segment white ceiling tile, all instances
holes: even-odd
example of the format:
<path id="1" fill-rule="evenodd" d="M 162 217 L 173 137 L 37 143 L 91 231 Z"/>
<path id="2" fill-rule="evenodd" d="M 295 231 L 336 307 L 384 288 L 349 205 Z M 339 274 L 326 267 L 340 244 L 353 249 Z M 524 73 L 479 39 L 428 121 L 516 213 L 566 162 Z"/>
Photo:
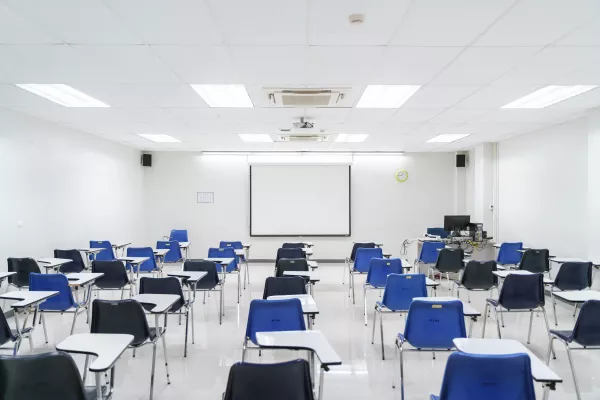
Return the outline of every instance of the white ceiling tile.
<path id="1" fill-rule="evenodd" d="M 497 109 L 538 89 L 540 86 L 532 85 L 508 86 L 495 84 L 493 85 L 488 85 L 473 93 L 465 99 L 454 105 L 454 109 Z"/>
<path id="2" fill-rule="evenodd" d="M 218 113 L 218 109 L 208 108 L 172 107 L 167 109 L 168 113 L 178 120 L 186 124 L 197 133 L 219 133 L 223 132 L 223 125 Z"/>
<path id="3" fill-rule="evenodd" d="M 308 0 L 308 28 L 310 45 L 327 45 L 331 46 L 342 45 L 360 46 L 365 45 L 384 45 L 388 44 L 392 36 L 400 24 L 410 2 L 406 0 L 384 0 L 367 2 L 363 0 Z M 349 15 L 357 13 L 364 14 L 365 18 L 363 24 L 350 24 Z"/>
<path id="4" fill-rule="evenodd" d="M 307 6 L 305 0 L 256 0 L 250 1 L 228 0 L 206 0 L 214 16 L 217 27 L 220 31 L 226 43 L 232 45 L 307 45 Z"/>
<path id="5" fill-rule="evenodd" d="M 596 0 L 523 0 L 518 3 L 502 18 L 477 40 L 475 46 L 544 46 L 550 44 L 576 29 L 576 28 L 589 21 L 600 12 L 600 3 Z"/>
<path id="6" fill-rule="evenodd" d="M 515 0 L 457 0 L 453 1 L 441 0 L 421 0 L 413 3 L 404 19 L 391 44 L 396 45 L 423 46 L 466 46 L 478 37 L 488 26 L 508 9 Z"/>
<path id="7" fill-rule="evenodd" d="M 438 124 L 460 124 L 465 123 L 472 120 L 488 111 L 484 109 L 469 109 L 455 108 L 451 108 L 442 112 L 429 120 L 431 123 Z"/>
<path id="8" fill-rule="evenodd" d="M 333 84 L 341 84 L 354 85 L 367 84 L 380 60 L 384 51 L 384 47 L 340 47 L 319 46 L 315 47 L 309 47 L 308 51 L 307 72 L 307 84 L 320 84 L 324 85 Z"/>
<path id="9" fill-rule="evenodd" d="M 306 47 L 302 46 L 289 46 L 285 47 L 275 46 L 247 46 L 243 47 L 237 46 L 232 46 L 231 51 L 235 65 L 244 83 L 256 84 L 264 86 L 282 84 L 306 84 Z"/>
<path id="10" fill-rule="evenodd" d="M 541 109 L 501 109 L 491 110 L 473 119 L 473 122 L 492 123 L 539 123 L 561 121 L 563 121 L 566 116 L 579 111 L 570 109 L 559 109 L 551 107 Z"/>
<path id="11" fill-rule="evenodd" d="M 402 109 L 408 109 L 431 108 L 435 109 L 444 108 L 448 108 L 464 99 L 477 90 L 478 86 L 438 86 L 428 85 L 418 90 L 403 106 Z"/>
<path id="12" fill-rule="evenodd" d="M 597 17 L 583 25 L 557 42 L 555 44 L 562 46 L 600 46 L 600 17 Z"/>
<path id="13" fill-rule="evenodd" d="M 393 124 L 406 123 L 419 123 L 424 122 L 434 117 L 445 110 L 442 108 L 434 109 L 436 108 L 411 109 L 401 108 L 395 113 L 389 121 L 389 123 Z"/>
<path id="14" fill-rule="evenodd" d="M 0 67 L 6 69 L 0 76 L 0 80 L 7 83 L 68 83 L 73 74 L 82 73 L 86 70 L 77 62 L 74 49 L 67 45 L 28 45 L 24 46 L 0 46 L 0 56 L 4 62 Z"/>
<path id="15" fill-rule="evenodd" d="M 155 105 L 159 107 L 208 107 L 204 100 L 192 89 L 190 85 L 181 83 L 173 83 L 171 84 L 132 84 L 136 91 L 142 93 Z"/>
<path id="16" fill-rule="evenodd" d="M 112 107 L 151 107 L 155 104 L 138 89 L 135 85 L 129 84 L 114 84 L 106 83 L 102 84 L 90 83 L 82 83 L 77 85 L 76 89 L 93 97 Z"/>
<path id="17" fill-rule="evenodd" d="M 26 19 L 17 14 L 4 5 L 0 4 L 0 44 L 40 44 L 61 43 L 60 39 L 52 36 L 39 27 L 35 22 Z"/>

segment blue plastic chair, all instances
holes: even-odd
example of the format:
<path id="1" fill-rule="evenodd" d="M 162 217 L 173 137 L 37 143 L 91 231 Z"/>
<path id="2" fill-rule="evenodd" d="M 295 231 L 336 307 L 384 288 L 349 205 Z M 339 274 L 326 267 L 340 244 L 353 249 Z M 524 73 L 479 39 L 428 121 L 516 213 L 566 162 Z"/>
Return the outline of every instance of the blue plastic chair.
<path id="1" fill-rule="evenodd" d="M 80 310 L 84 308 L 87 309 L 87 303 L 83 302 L 76 302 L 68 282 L 67 276 L 62 274 L 51 274 L 31 273 L 29 276 L 30 281 L 29 286 L 29 291 L 58 291 L 58 294 L 48 299 L 39 305 L 40 316 L 43 326 L 46 344 L 48 339 L 44 313 L 49 312 L 70 313 L 74 313 L 70 334 L 72 335 L 74 330 L 76 320 Z"/>
<path id="2" fill-rule="evenodd" d="M 243 261 L 244 265 L 244 273 L 245 275 L 243 281 L 245 290 L 247 281 L 249 285 L 249 274 L 248 261 L 244 255 L 239 255 L 241 256 L 237 256 L 237 262 L 239 266 Z M 243 245 L 241 241 L 221 241 L 218 248 L 222 248 L 231 247 L 235 249 L 235 250 L 239 250 L 243 249 Z"/>
<path id="3" fill-rule="evenodd" d="M 231 258 L 234 260 L 226 266 L 225 271 L 223 275 L 223 285 L 226 280 L 225 275 L 228 274 L 237 274 L 238 287 L 237 292 L 238 292 L 237 301 L 239 304 L 239 299 L 241 296 L 241 276 L 240 272 L 239 267 L 235 253 L 235 249 L 231 247 L 226 247 L 222 248 L 209 248 L 208 253 L 208 258 Z"/>
<path id="4" fill-rule="evenodd" d="M 178 241 L 157 241 L 156 248 L 159 249 L 169 249 L 169 251 L 165 254 L 164 258 L 164 262 L 169 263 L 175 263 L 183 261 L 183 257 L 180 246 Z"/>
<path id="5" fill-rule="evenodd" d="M 523 250 L 523 242 L 515 242 L 513 243 L 505 242 L 501 244 L 497 257 L 496 263 L 504 267 L 509 267 L 511 266 L 516 267 L 520 262 L 522 257 L 521 253 L 516 250 Z"/>
<path id="6" fill-rule="evenodd" d="M 188 235 L 188 231 L 184 229 L 172 229 L 169 238 L 171 241 L 184 242 L 189 242 Z"/>
<path id="7" fill-rule="evenodd" d="M 363 248 L 365 247 L 357 249 L 354 262 L 349 271 L 349 289 L 352 293 L 353 304 L 355 304 L 354 275 L 359 274 L 367 274 L 369 270 L 371 259 L 376 258 L 383 258 L 383 250 L 380 248 Z"/>
<path id="8" fill-rule="evenodd" d="M 145 261 L 138 266 L 133 267 L 134 272 L 139 276 L 139 272 L 152 273 L 157 273 L 162 274 L 162 270 L 157 266 L 152 247 L 128 247 L 126 251 L 127 257 L 148 257 L 149 259 Z M 128 271 L 133 266 L 127 263 L 126 268 Z"/>
<path id="9" fill-rule="evenodd" d="M 300 258 L 306 258 L 306 255 L 302 248 L 279 248 L 277 251 L 276 259 L 275 263 L 275 267 L 276 269 L 280 259 L 285 258 L 291 259 Z"/>
<path id="10" fill-rule="evenodd" d="M 112 261 L 116 259 L 112 245 L 110 241 L 90 241 L 90 248 L 102 248 L 106 250 L 101 251 L 94 256 L 90 255 L 90 260 L 107 261 Z"/>
<path id="11" fill-rule="evenodd" d="M 304 248 L 306 244 L 297 242 L 295 243 L 293 243 L 287 242 L 289 243 L 283 243 L 282 247 L 280 248 Z"/>
<path id="12" fill-rule="evenodd" d="M 443 228 L 437 227 L 433 227 L 435 228 L 427 228 L 426 233 L 429 235 L 438 236 L 443 239 L 447 238 L 450 236 L 450 232 L 447 231 Z"/>
<path id="13" fill-rule="evenodd" d="M 399 258 L 392 258 L 388 259 L 384 258 L 374 258 L 370 260 L 368 272 L 363 289 L 364 295 L 364 305 L 365 327 L 367 324 L 367 290 L 378 289 L 383 289 L 386 285 L 388 274 L 403 274 L 402 260 Z"/>
<path id="14" fill-rule="evenodd" d="M 491 355 L 470 354 L 457 352 L 450 355 L 447 362 L 444 375 L 440 396 L 431 395 L 430 400 L 457 400 L 474 399 L 497 400 L 535 400 L 535 394 L 530 359 L 527 354 Z"/>
<path id="15" fill-rule="evenodd" d="M 436 300 L 436 298 L 431 298 L 427 300 L 413 300 L 410 306 L 405 327 L 404 334 L 399 333 L 396 340 L 395 352 L 397 357 L 399 352 L 401 398 L 404 399 L 404 381 L 403 352 L 409 350 L 417 351 L 450 351 L 455 348 L 453 340 L 457 338 L 466 338 L 466 329 L 464 319 L 463 306 L 461 300 Z M 416 349 L 404 349 L 404 343 L 410 344 Z"/>
<path id="16" fill-rule="evenodd" d="M 580 291 L 591 287 L 592 283 L 592 262 L 568 262 L 562 264 L 551 287 L 551 296 L 555 321 L 555 325 L 557 325 L 556 301 L 554 295 L 554 291 L 557 289 L 561 291 Z M 573 316 L 575 316 L 578 305 L 578 303 L 575 303 Z"/>
<path id="17" fill-rule="evenodd" d="M 406 313 L 409 309 L 410 305 L 415 297 L 427 297 L 426 279 L 424 274 L 399 274 L 395 273 L 387 276 L 387 281 L 382 300 L 376 302 L 374 314 L 372 336 L 372 344 L 374 344 L 374 337 L 377 318 L 379 314 L 380 320 L 381 345 L 382 353 L 382 360 L 385 360 L 383 333 L 383 312 L 395 312 Z"/>
<path id="18" fill-rule="evenodd" d="M 249 340 L 257 346 L 256 333 L 260 332 L 297 331 L 304 331 L 306 328 L 300 300 L 296 298 L 291 299 L 275 300 L 252 300 L 250 305 L 245 336 L 243 345 L 242 362 L 244 362 Z"/>
<path id="19" fill-rule="evenodd" d="M 422 243 L 421 251 L 418 258 L 415 261 L 415 272 L 421 273 L 420 264 L 431 265 L 436 263 L 439 255 L 438 249 L 442 249 L 445 248 L 445 243 L 440 241 L 441 242 L 433 242 L 427 241 Z"/>
<path id="20" fill-rule="evenodd" d="M 574 327 L 573 331 L 563 330 L 550 330 L 551 337 L 546 362 L 548 365 L 550 361 L 550 354 L 553 349 L 553 343 L 554 339 L 558 339 L 565 344 L 566 350 L 574 382 L 577 398 L 581 399 L 578 383 L 571 355 L 571 350 L 596 350 L 600 349 L 600 300 L 588 300 L 582 306 Z M 571 343 L 575 343 L 583 347 L 577 347 L 571 348 Z"/>

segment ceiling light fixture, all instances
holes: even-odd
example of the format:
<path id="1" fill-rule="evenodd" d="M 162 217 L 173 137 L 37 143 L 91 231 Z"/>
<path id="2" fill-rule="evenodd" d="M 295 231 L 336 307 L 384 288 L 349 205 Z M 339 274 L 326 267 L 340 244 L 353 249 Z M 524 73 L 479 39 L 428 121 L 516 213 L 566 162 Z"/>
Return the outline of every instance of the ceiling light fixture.
<path id="1" fill-rule="evenodd" d="M 517 108 L 528 109 L 537 109 L 544 108 L 599 87 L 596 85 L 584 85 L 564 86 L 550 85 L 538 90 L 501 107 L 502 108 L 513 109 Z"/>
<path id="2" fill-rule="evenodd" d="M 464 138 L 468 136 L 470 136 L 470 134 L 442 134 L 428 140 L 427 142 L 430 143 L 450 143 Z"/>
<path id="3" fill-rule="evenodd" d="M 336 142 L 355 143 L 359 142 L 363 142 L 370 135 L 366 134 L 349 134 L 341 133 L 336 136 L 335 141 Z"/>
<path id="4" fill-rule="evenodd" d="M 268 143 L 273 142 L 273 141 L 270 135 L 268 134 L 238 134 L 241 139 L 245 142 Z"/>
<path id="5" fill-rule="evenodd" d="M 368 85 L 357 104 L 355 108 L 399 108 L 413 95 L 420 89 L 421 85 Z"/>
<path id="6" fill-rule="evenodd" d="M 75 89 L 70 86 L 63 84 L 16 84 L 16 86 L 29 92 L 47 99 L 65 107 L 110 107 L 110 106 Z"/>
<path id="7" fill-rule="evenodd" d="M 215 108 L 250 108 L 254 106 L 244 85 L 238 84 L 224 84 L 220 85 L 204 84 L 192 84 L 191 86 L 203 99 L 210 107 Z"/>
<path id="8" fill-rule="evenodd" d="M 182 142 L 180 140 L 165 134 L 138 134 L 138 136 L 139 136 L 157 143 L 178 143 Z"/>

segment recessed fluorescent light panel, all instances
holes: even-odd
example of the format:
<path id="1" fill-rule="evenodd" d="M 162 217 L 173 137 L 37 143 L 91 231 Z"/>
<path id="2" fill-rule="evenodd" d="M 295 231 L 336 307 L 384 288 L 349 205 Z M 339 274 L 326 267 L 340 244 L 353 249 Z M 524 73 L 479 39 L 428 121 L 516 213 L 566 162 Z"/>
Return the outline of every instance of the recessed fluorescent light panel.
<path id="1" fill-rule="evenodd" d="M 273 142 L 269 134 L 238 134 L 243 141 L 246 142 L 251 142 L 268 143 Z"/>
<path id="2" fill-rule="evenodd" d="M 368 85 L 355 108 L 400 108 L 421 86 L 417 85 Z"/>
<path id="3" fill-rule="evenodd" d="M 75 89 L 65 84 L 16 84 L 16 86 L 27 91 L 47 99 L 65 107 L 110 107 L 110 106 Z"/>
<path id="4" fill-rule="evenodd" d="M 430 143 L 450 143 L 466 137 L 471 135 L 467 134 L 442 134 L 428 140 L 427 142 Z"/>
<path id="5" fill-rule="evenodd" d="M 137 135 L 157 143 L 180 143 L 181 141 L 175 138 L 165 134 L 139 134 Z"/>
<path id="6" fill-rule="evenodd" d="M 210 107 L 217 108 L 234 108 L 253 107 L 253 104 L 244 85 L 234 84 L 229 85 L 195 84 L 190 85 L 203 99 Z"/>
<path id="7" fill-rule="evenodd" d="M 501 107 L 511 109 L 517 108 L 530 109 L 537 109 L 544 108 L 599 87 L 596 85 L 585 85 L 563 86 L 550 85 L 552 86 L 547 86 Z"/>
<path id="8" fill-rule="evenodd" d="M 353 143 L 362 142 L 370 135 L 366 134 L 349 134 L 341 133 L 336 136 L 335 141 L 336 142 L 340 142 Z"/>

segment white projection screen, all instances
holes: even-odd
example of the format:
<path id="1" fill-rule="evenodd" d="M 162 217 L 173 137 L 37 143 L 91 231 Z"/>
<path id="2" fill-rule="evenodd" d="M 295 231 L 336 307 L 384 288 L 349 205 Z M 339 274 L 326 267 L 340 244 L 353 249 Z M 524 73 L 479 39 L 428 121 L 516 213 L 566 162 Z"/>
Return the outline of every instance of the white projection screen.
<path id="1" fill-rule="evenodd" d="M 250 236 L 347 236 L 351 235 L 350 196 L 350 185 L 351 167 L 347 165 L 250 165 Z"/>

